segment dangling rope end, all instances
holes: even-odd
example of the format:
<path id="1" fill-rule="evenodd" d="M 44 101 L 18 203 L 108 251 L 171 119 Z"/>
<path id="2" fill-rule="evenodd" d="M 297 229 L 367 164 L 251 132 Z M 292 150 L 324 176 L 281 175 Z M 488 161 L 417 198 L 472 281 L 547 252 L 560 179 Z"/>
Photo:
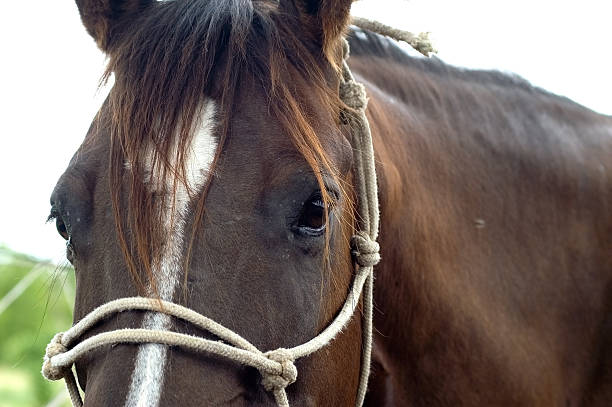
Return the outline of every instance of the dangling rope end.
<path id="1" fill-rule="evenodd" d="M 413 48 L 424 56 L 429 57 L 433 53 L 437 53 L 437 50 L 433 46 L 432 42 L 429 37 L 430 32 L 424 32 L 420 33 L 409 41 L 409 43 Z"/>
<path id="2" fill-rule="evenodd" d="M 371 31 L 391 38 L 397 41 L 403 41 L 407 43 L 424 56 L 429 57 L 431 53 L 437 53 L 437 50 L 433 46 L 429 36 L 430 32 L 420 33 L 416 35 L 410 32 L 398 29 L 374 20 L 353 16 L 351 22 L 361 29 Z"/>

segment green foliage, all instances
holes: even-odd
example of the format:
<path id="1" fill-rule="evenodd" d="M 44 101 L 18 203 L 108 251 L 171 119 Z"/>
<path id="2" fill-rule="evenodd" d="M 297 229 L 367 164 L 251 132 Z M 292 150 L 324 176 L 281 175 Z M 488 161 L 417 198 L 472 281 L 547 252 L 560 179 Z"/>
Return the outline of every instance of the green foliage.
<path id="1" fill-rule="evenodd" d="M 70 406 L 61 394 L 64 383 L 51 383 L 42 378 L 40 372 L 45 346 L 56 332 L 65 330 L 72 325 L 72 306 L 74 302 L 74 274 L 72 268 L 66 265 L 60 266 L 40 262 L 30 257 L 12 252 L 5 248 L 0 248 L 0 407 L 45 406 L 53 399 L 62 399 L 61 403 L 52 405 Z"/>

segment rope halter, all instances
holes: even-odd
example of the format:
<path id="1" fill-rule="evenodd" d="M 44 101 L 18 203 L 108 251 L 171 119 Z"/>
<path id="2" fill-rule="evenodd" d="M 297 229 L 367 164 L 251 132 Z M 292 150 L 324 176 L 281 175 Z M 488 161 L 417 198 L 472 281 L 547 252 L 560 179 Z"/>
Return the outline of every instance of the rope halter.
<path id="1" fill-rule="evenodd" d="M 333 321 L 320 333 L 308 342 L 289 349 L 281 348 L 264 353 L 238 334 L 214 321 L 190 309 L 168 301 L 140 297 L 122 298 L 103 304 L 88 314 L 66 332 L 56 334 L 46 349 L 42 370 L 42 374 L 49 380 L 65 379 L 72 403 L 76 407 L 82 407 L 81 395 L 72 370 L 73 364 L 85 354 L 106 345 L 131 343 L 136 344 L 154 343 L 178 347 L 195 352 L 211 354 L 229 359 L 239 364 L 255 368 L 260 372 L 264 389 L 272 393 L 279 407 L 290 407 L 285 388 L 297 380 L 298 372 L 294 362 L 299 358 L 307 356 L 329 344 L 351 319 L 363 293 L 362 351 L 360 381 L 355 406 L 361 407 L 365 397 L 369 375 L 372 344 L 373 268 L 380 260 L 379 247 L 377 242 L 379 219 L 377 186 L 373 147 L 369 124 L 365 114 L 367 103 L 365 88 L 355 81 L 346 62 L 349 54 L 348 44 L 345 40 L 343 68 L 339 95 L 346 105 L 342 116 L 351 129 L 359 221 L 359 231 L 351 238 L 352 254 L 358 266 L 350 291 L 345 302 Z M 102 320 L 121 312 L 136 310 L 163 313 L 185 321 L 216 336 L 218 341 L 170 331 L 150 329 L 121 329 L 104 332 L 79 340 L 89 329 Z M 361 26 L 363 22 L 352 21 Z"/>

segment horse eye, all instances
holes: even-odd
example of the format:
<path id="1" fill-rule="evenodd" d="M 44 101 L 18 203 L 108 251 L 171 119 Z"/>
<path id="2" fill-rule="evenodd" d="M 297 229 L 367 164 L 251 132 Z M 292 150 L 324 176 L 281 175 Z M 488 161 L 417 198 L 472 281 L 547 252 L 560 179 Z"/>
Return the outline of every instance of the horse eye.
<path id="1" fill-rule="evenodd" d="M 314 195 L 304 203 L 297 225 L 298 229 L 302 232 L 308 235 L 315 236 L 321 235 L 324 231 L 326 226 L 326 217 L 325 208 L 322 197 L 319 193 Z"/>
<path id="2" fill-rule="evenodd" d="M 58 232 L 65 240 L 69 240 L 69 235 L 67 231 L 67 229 L 62 219 L 58 216 L 56 219 L 56 228 Z"/>

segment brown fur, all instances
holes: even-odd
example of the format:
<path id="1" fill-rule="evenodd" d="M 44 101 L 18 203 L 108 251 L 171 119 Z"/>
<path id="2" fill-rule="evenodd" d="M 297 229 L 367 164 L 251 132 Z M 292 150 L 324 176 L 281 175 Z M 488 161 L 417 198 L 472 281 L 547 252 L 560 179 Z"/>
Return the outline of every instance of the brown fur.
<path id="1" fill-rule="evenodd" d="M 262 349 L 293 346 L 311 339 L 330 321 L 345 298 L 352 275 L 348 239 L 352 231 L 351 180 L 351 150 L 339 124 L 338 76 L 324 52 L 320 29 L 313 30 L 299 6 L 237 0 L 157 2 L 131 18 L 125 16 L 114 26 L 108 73 L 115 75 L 115 84 L 88 135 L 52 194 L 52 206 L 71 236 L 77 280 L 76 320 L 109 299 L 141 293 L 155 295 L 154 265 L 168 236 L 161 226 L 161 209 L 172 203 L 176 186 L 185 180 L 184 156 L 191 137 L 193 124 L 203 97 L 212 98 L 220 106 L 216 133 L 220 146 L 207 187 L 196 195 L 194 190 L 187 224 L 190 241 L 185 250 L 184 290 L 173 298 L 239 332 Z M 194 358 L 190 353 L 172 349 L 169 353 L 162 405 L 253 404 L 270 405 L 272 397 L 262 389 L 257 372 L 214 358 Z M 289 396 L 296 405 L 346 405 L 354 402 L 359 370 L 360 323 L 357 318 L 337 342 L 338 346 L 299 362 L 300 380 L 289 391 Z M 136 347 L 126 345 L 103 350 L 76 364 L 87 405 L 121 404 L 126 397 Z M 294 228 L 304 202 L 318 189 L 331 212 L 325 237 L 301 236 Z M 173 177 L 174 185 L 156 194 L 150 192 L 143 169 L 149 162 L 153 146 L 153 174 Z M 130 313 L 96 327 L 93 333 L 121 327 L 138 327 L 143 319 L 141 313 Z M 175 320 L 173 330 L 208 336 Z M 179 143 L 176 157 L 171 156 L 173 143 Z M 328 392 L 328 388 L 340 388 L 344 391 Z M 329 375 L 317 375 L 323 368 Z"/>
<path id="2" fill-rule="evenodd" d="M 603 406 L 612 403 L 612 356 L 607 345 L 612 339 L 612 168 L 612 121 L 571 102 L 534 88 L 525 81 L 492 72 L 473 72 L 452 68 L 438 61 L 413 59 L 401 54 L 389 42 L 369 35 L 367 40 L 353 40 L 351 65 L 360 80 L 365 81 L 370 99 L 368 113 L 373 127 L 381 191 L 381 242 L 383 261 L 376 270 L 376 329 L 375 371 L 368 405 L 464 406 Z"/>
<path id="3" fill-rule="evenodd" d="M 458 70 L 438 61 L 408 58 L 387 41 L 370 35 L 365 39 L 352 38 L 350 66 L 367 88 L 380 184 L 382 262 L 376 269 L 376 339 L 368 406 L 456 406 L 511 405 L 608 406 L 612 401 L 612 284 L 612 120 L 533 87 L 519 79 L 495 73 Z M 51 197 L 54 212 L 71 237 L 77 281 L 75 320 L 110 299 L 140 294 L 156 282 L 152 267 L 166 239 L 159 226 L 160 211 L 184 177 L 183 160 L 202 98 L 213 98 L 220 105 L 219 149 L 210 181 L 202 193 L 193 192 L 189 218 L 190 243 L 185 249 L 184 292 L 173 299 L 237 331 L 263 350 L 297 345 L 311 339 L 332 319 L 344 300 L 353 274 L 347 239 L 352 232 L 352 152 L 338 119 L 341 105 L 337 98 L 339 37 L 348 23 L 349 1 L 291 1 L 203 0 L 159 2 L 78 1 L 85 26 L 108 55 L 117 83 Z M 161 405 L 273 405 L 273 398 L 261 388 L 259 373 L 218 358 L 169 349 Z M 360 371 L 361 321 L 356 318 L 328 348 L 298 362 L 299 380 L 287 389 L 292 406 L 353 406 Z M 124 404 L 137 346 L 120 345 L 95 352 L 76 365 L 87 406 Z M 331 208 L 325 237 L 305 237 L 295 232 L 295 220 L 309 196 L 320 189 Z M 176 180 L 173 188 L 155 196 L 147 191 L 142 170 L 149 146 L 154 146 L 155 170 Z M 124 313 L 99 325 L 91 333 L 141 325 L 142 313 Z M 172 329 L 201 336 L 210 336 L 176 320 Z M 172 166 L 171 145 L 178 141 L 177 166 Z"/>
<path id="4" fill-rule="evenodd" d="M 138 15 L 154 4 L 155 0 L 140 0 L 118 1 L 94 0 L 75 0 L 79 9 L 82 21 L 88 32 L 95 40 L 100 49 L 107 52 L 114 46 L 113 41 L 119 34 L 115 31 L 122 21 L 132 21 Z"/>
<path id="5" fill-rule="evenodd" d="M 156 286 L 151 264 L 160 261 L 156 257 L 167 237 L 161 229 L 163 212 L 158 208 L 168 206 L 164 199 L 172 199 L 173 191 L 164 191 L 156 197 L 147 191 L 142 171 L 148 158 L 147 146 L 155 145 L 151 172 L 163 179 L 170 174 L 179 182 L 184 182 L 184 155 L 191 139 L 193 124 L 204 94 L 221 102 L 220 153 L 226 136 L 231 129 L 231 121 L 239 79 L 249 76 L 260 81 L 270 103 L 270 110 L 283 124 L 285 131 L 309 164 L 322 185 L 321 170 L 337 178 L 337 171 L 328 160 L 313 130 L 312 118 L 302 113 L 296 90 L 284 75 L 292 65 L 318 93 L 319 103 L 328 108 L 333 116 L 338 116 L 340 104 L 332 86 L 325 78 L 325 65 L 318 54 L 313 55 L 291 27 L 302 25 L 303 13 L 288 15 L 282 9 L 275 13 L 267 7 L 254 7 L 250 1 L 238 0 L 234 2 L 218 1 L 205 6 L 206 2 L 157 3 L 136 21 L 126 20 L 124 24 L 137 27 L 131 30 L 118 28 L 124 33 L 111 50 L 107 76 L 115 72 L 116 81 L 109 98 L 112 111 L 110 171 L 115 219 L 123 253 L 131 273 L 143 292 L 147 285 Z M 127 209 L 120 208 L 121 183 L 124 176 L 122 162 L 131 162 L 130 180 Z M 199 225 L 203 214 L 206 191 L 199 196 L 195 225 Z M 131 232 L 131 243 L 126 239 L 124 231 L 127 227 Z M 175 142 L 179 145 L 175 157 L 170 156 Z M 121 220 L 123 210 L 128 215 L 125 224 Z M 180 58 L 174 55 L 174 49 L 181 49 Z M 325 202 L 331 202 L 322 187 Z M 178 164 L 177 169 L 172 166 L 173 158 Z M 167 21 L 166 26 L 160 26 L 159 21 Z M 197 231 L 192 230 L 192 240 Z"/>

